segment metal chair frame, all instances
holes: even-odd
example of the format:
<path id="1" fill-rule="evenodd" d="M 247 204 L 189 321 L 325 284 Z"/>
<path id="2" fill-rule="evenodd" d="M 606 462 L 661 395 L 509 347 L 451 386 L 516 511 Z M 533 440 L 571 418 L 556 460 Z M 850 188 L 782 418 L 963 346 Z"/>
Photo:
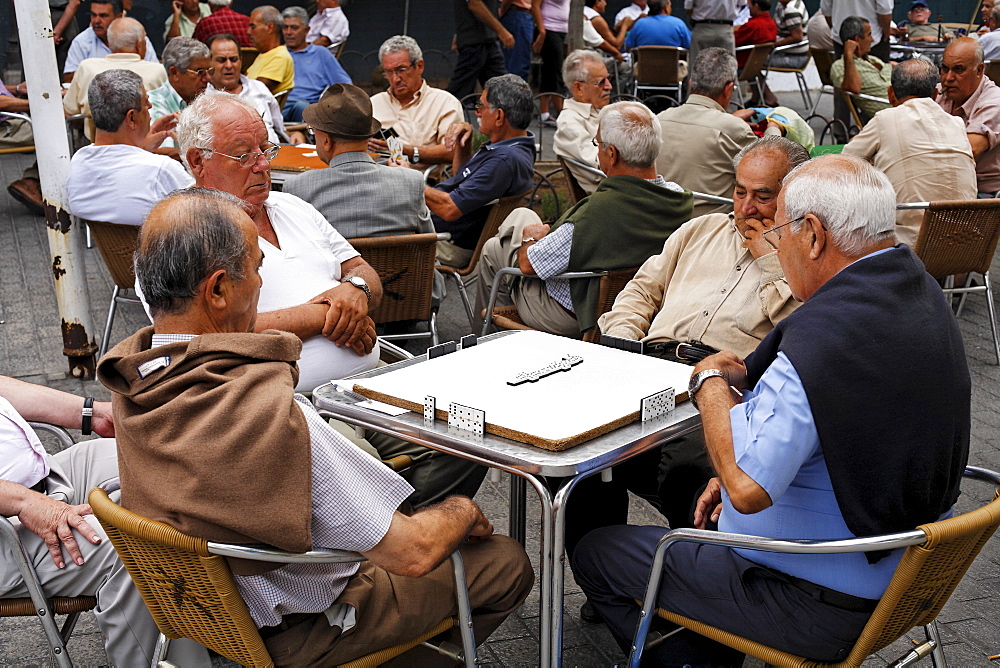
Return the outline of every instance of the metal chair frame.
<path id="1" fill-rule="evenodd" d="M 638 668 L 647 643 L 663 569 L 664 554 L 671 545 L 681 542 L 691 542 L 770 552 L 802 554 L 833 554 L 877 551 L 920 546 L 928 543 L 930 536 L 925 530 L 918 528 L 913 530 L 877 536 L 831 540 L 787 540 L 695 529 L 681 529 L 670 531 L 661 538 L 654 553 L 649 580 L 642 604 L 639 623 L 634 638 L 629 661 L 630 668 Z M 935 620 L 924 626 L 927 639 L 893 665 L 906 667 L 930 654 L 934 666 L 945 668 L 946 664 Z M 968 477 L 1000 485 L 1000 474 L 982 468 L 967 466 L 964 473 Z M 773 656 L 762 657 L 773 663 Z M 654 643 L 665 635 L 650 641 Z M 781 665 L 806 665 L 799 663 Z M 996 494 L 992 503 L 997 503 Z"/>
<path id="2" fill-rule="evenodd" d="M 771 67 L 770 62 L 774 54 L 789 50 L 793 48 L 798 48 L 809 45 L 808 39 L 803 39 L 802 41 L 792 44 L 777 46 L 773 49 L 764 68 L 763 74 L 765 78 L 765 82 L 770 72 L 789 73 L 795 74 L 800 94 L 804 104 L 804 108 L 811 108 L 813 104 L 810 92 L 804 74 L 812 58 L 811 51 L 806 51 L 806 61 L 800 68 L 784 67 Z"/>
<path id="3" fill-rule="evenodd" d="M 10 119 L 26 121 L 31 126 L 31 118 L 25 114 L 14 112 L 2 112 L 0 115 L 0 128 Z M 20 146 L 0 148 L 0 155 L 14 153 L 27 153 L 36 151 L 34 144 L 27 146 Z"/>
<path id="4" fill-rule="evenodd" d="M 646 90 L 655 91 L 673 92 L 677 95 L 675 99 L 679 104 L 684 80 L 680 78 L 679 68 L 679 62 L 686 59 L 688 50 L 681 47 L 663 46 L 642 46 L 633 50 L 633 69 L 634 79 L 632 91 L 632 95 L 638 97 L 640 91 Z M 643 71 L 642 59 L 647 58 L 646 71 Z"/>
<path id="5" fill-rule="evenodd" d="M 890 104 L 889 100 L 885 98 L 881 98 L 861 93 L 854 93 L 839 88 L 834 89 L 842 95 L 850 111 L 855 124 L 860 128 L 864 128 L 864 121 L 860 111 L 854 103 L 854 99 Z"/>
<path id="6" fill-rule="evenodd" d="M 823 94 L 828 94 L 835 97 L 834 86 L 830 77 L 830 71 L 833 61 L 833 52 L 828 51 L 811 47 L 809 51 L 811 58 L 814 62 L 821 81 L 821 86 L 816 98 L 812 105 L 808 115 L 811 116 L 815 114 Z"/>
<path id="7" fill-rule="evenodd" d="M 738 76 L 734 88 L 739 100 L 739 108 L 746 108 L 745 100 L 742 89 L 742 83 L 747 83 L 756 87 L 758 91 L 758 99 L 763 101 L 764 96 L 763 87 L 757 77 L 763 73 L 766 78 L 766 66 L 774 46 L 773 42 L 742 46 L 736 48 L 735 52 L 750 51 L 750 55 Z"/>
<path id="8" fill-rule="evenodd" d="M 507 276 L 540 280 L 537 276 L 525 274 L 518 268 L 506 267 L 500 269 L 494 277 L 489 299 L 485 311 L 484 321 L 481 336 L 487 336 L 494 319 L 494 309 L 502 280 Z M 607 275 L 608 271 L 584 271 L 582 272 L 566 272 L 551 277 L 546 280 L 557 279 L 563 279 L 570 280 L 586 278 L 599 278 Z"/>

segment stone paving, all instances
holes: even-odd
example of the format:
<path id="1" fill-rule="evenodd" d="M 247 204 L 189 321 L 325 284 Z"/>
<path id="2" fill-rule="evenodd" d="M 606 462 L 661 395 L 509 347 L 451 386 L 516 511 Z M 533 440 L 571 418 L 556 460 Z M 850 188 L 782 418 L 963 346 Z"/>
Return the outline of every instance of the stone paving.
<path id="1" fill-rule="evenodd" d="M 96 382 L 67 379 L 45 230 L 42 220 L 31 215 L 5 193 L 0 193 L 0 373 L 79 394 L 108 399 L 108 392 Z M 957 666 L 988 666 L 988 657 L 1000 651 L 1000 541 L 990 542 L 939 618 L 948 661 Z M 984 297 L 972 297 L 960 319 L 973 379 L 972 463 L 1000 471 L 1000 413 L 996 410 L 1000 392 L 1000 369 L 994 359 Z M 570 573 L 566 573 L 564 665 L 594 667 L 621 664 L 624 658 L 604 626 L 581 623 L 578 613 L 583 598 Z M 529 666 L 538 664 L 538 590 L 480 649 L 480 661 L 489 666 Z M 43 634 L 34 619 L 0 619 L 0 665 L 45 665 L 49 660 Z M 85 252 L 94 336 L 100 338 L 112 286 L 96 248 Z M 102 641 L 92 614 L 83 615 L 68 647 L 77 665 L 106 664 Z M 476 498 L 501 532 L 506 531 L 509 482 L 505 474 L 499 483 L 485 482 Z M 453 286 L 439 316 L 442 340 L 456 339 L 470 329 Z M 114 343 L 146 323 L 139 306 L 121 305 L 113 331 Z M 5 185 L 16 179 L 33 158 L 30 154 L 0 156 L 0 183 Z M 538 502 L 529 494 L 528 552 L 538 570 Z M 629 522 L 655 524 L 663 520 L 643 502 L 633 499 Z M 959 510 L 965 510 L 985 502 L 989 491 L 981 485 L 968 485 Z M 868 661 L 873 665 L 901 656 L 911 645 L 904 638 Z M 218 665 L 233 665 L 220 659 Z"/>

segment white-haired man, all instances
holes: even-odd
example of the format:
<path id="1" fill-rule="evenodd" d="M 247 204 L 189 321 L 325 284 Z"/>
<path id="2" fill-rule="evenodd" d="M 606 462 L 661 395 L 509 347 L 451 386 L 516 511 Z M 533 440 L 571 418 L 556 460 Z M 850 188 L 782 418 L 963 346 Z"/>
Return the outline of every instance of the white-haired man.
<path id="1" fill-rule="evenodd" d="M 791 292 L 803 304 L 780 323 L 745 361 L 730 350 L 708 357 L 696 365 L 688 393 L 700 410 L 708 452 L 717 475 L 697 502 L 694 521 L 701 529 L 714 522 L 722 532 L 799 539 L 846 539 L 904 531 L 951 515 L 969 448 L 971 383 L 961 333 L 941 290 L 909 247 L 895 244 L 895 194 L 886 176 L 867 163 L 851 156 L 824 156 L 796 168 L 784 181 L 773 226 L 765 233 L 774 243 Z M 657 606 L 787 652 L 824 662 L 843 661 L 869 619 L 902 557 L 903 549 L 869 553 L 791 555 L 681 542 L 666 552 Z M 631 645 L 653 552 L 667 528 L 619 526 L 596 530 L 582 540 L 572 559 L 577 580 L 625 652 Z M 672 636 L 642 657 L 657 665 L 741 665 L 742 654 L 686 631 Z M 879 470 L 879 485 L 871 484 L 872 470 Z"/>
<path id="2" fill-rule="evenodd" d="M 598 151 L 592 140 L 597 131 L 599 111 L 610 103 L 611 84 L 606 66 L 600 55 L 591 50 L 582 49 L 571 52 L 563 64 L 562 73 L 564 82 L 572 97 L 563 103 L 563 109 L 556 121 L 557 127 L 554 139 L 554 150 L 557 155 L 587 165 L 595 170 L 599 168 L 597 158 Z M 601 177 L 570 164 L 570 171 L 581 187 L 588 193 L 594 193 L 601 181 Z"/>
<path id="3" fill-rule="evenodd" d="M 63 82 L 68 83 L 72 81 L 75 72 L 83 60 L 103 57 L 114 52 L 109 42 L 108 29 L 112 22 L 123 16 L 122 0 L 91 1 L 90 14 L 90 26 L 74 38 L 69 48 L 63 69 Z M 152 63 L 159 62 L 152 44 L 146 36 L 143 59 Z"/>
<path id="4" fill-rule="evenodd" d="M 163 66 L 167 72 L 167 80 L 161 87 L 149 91 L 149 99 L 151 106 L 151 116 L 155 120 L 180 111 L 206 90 L 214 69 L 211 65 L 211 52 L 205 44 L 190 37 L 177 37 L 169 41 L 163 52 Z"/>
<path id="5" fill-rule="evenodd" d="M 631 101 L 611 104 L 600 111 L 598 130 L 593 140 L 598 149 L 598 163 L 607 176 L 594 194 L 576 205 L 550 227 L 529 209 L 516 209 L 502 225 L 497 236 L 487 242 L 478 266 L 477 314 L 485 306 L 496 272 L 503 267 L 517 267 L 526 274 L 543 280 L 522 280 L 508 292 L 501 292 L 503 302 L 516 304 L 520 317 L 532 328 L 576 338 L 596 325 L 597 279 L 550 279 L 554 275 L 568 271 L 589 271 L 626 268 L 639 265 L 660 249 L 667 237 L 691 217 L 692 195 L 676 184 L 664 181 L 657 173 L 655 163 L 661 142 L 657 120 L 645 106 Z"/>
<path id="6" fill-rule="evenodd" d="M 227 34 L 235 37 L 240 47 L 252 47 L 253 44 L 248 33 L 249 17 L 234 11 L 230 7 L 232 0 L 209 0 L 208 3 L 212 14 L 201 19 L 194 30 L 193 37 L 208 44 L 211 37 L 218 34 Z"/>
<path id="7" fill-rule="evenodd" d="M 375 94 L 372 99 L 374 117 L 380 122 L 384 130 L 383 135 L 370 140 L 369 147 L 377 151 L 387 151 L 384 135 L 394 132 L 404 144 L 403 151 L 411 163 L 421 168 L 434 164 L 451 163 L 454 152 L 446 147 L 444 141 L 448 129 L 455 123 L 464 120 L 461 104 L 455 96 L 445 90 L 433 88 L 423 79 L 424 65 L 421 49 L 415 40 L 409 36 L 395 35 L 380 45 L 379 56 L 389 86 L 388 90 Z"/>

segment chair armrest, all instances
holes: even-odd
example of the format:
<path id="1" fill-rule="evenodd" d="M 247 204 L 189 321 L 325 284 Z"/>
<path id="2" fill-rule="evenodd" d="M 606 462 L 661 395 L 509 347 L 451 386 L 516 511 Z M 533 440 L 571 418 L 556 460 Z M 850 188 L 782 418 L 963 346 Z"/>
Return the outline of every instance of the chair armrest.
<path id="1" fill-rule="evenodd" d="M 558 156 L 569 165 L 579 169 L 589 175 L 602 179 L 606 178 L 606 174 L 602 171 L 592 166 L 564 156 Z"/>
<path id="2" fill-rule="evenodd" d="M 437 235 L 437 241 L 450 241 L 452 237 L 451 233 L 444 232 L 446 233 L 438 232 Z"/>
<path id="3" fill-rule="evenodd" d="M 899 203 L 895 206 L 897 210 L 914 210 L 925 209 L 929 208 L 931 202 L 910 202 L 906 203 Z"/>
<path id="4" fill-rule="evenodd" d="M 404 349 L 392 343 L 381 338 L 378 338 L 378 344 L 381 352 L 387 353 L 399 360 L 411 359 L 415 356 Z"/>
<path id="5" fill-rule="evenodd" d="M 890 104 L 890 102 L 887 98 L 883 98 L 862 93 L 855 93 L 842 89 L 840 89 L 842 93 L 856 99 L 877 102 L 886 104 Z"/>
<path id="6" fill-rule="evenodd" d="M 757 45 L 751 44 L 748 45 L 740 46 L 739 47 L 735 47 L 735 51 L 737 52 L 746 51 L 750 51 Z"/>
<path id="7" fill-rule="evenodd" d="M 27 122 L 31 125 L 31 118 L 27 115 L 21 113 L 15 112 L 0 112 L 0 122 L 2 122 L 11 119 L 19 119 Z"/>
<path id="8" fill-rule="evenodd" d="M 34 570 L 31 565 L 31 560 L 25 551 L 13 523 L 7 518 L 3 518 L 0 522 L 0 545 L 5 545 L 13 559 L 24 581 L 25 586 L 36 610 L 48 610 L 48 604 L 40 583 Z M 46 559 L 51 558 L 46 555 Z"/>
<path id="9" fill-rule="evenodd" d="M 778 46 L 773 49 L 772 53 L 776 53 L 790 49 L 809 45 L 809 39 L 805 39 L 798 42 L 790 44 Z"/>
<path id="10" fill-rule="evenodd" d="M 692 191 L 692 195 L 694 199 L 706 201 L 714 203 L 733 205 L 733 200 L 729 198 Z"/>
<path id="11" fill-rule="evenodd" d="M 209 541 L 208 546 L 209 553 L 216 555 L 258 561 L 277 563 L 353 563 L 365 561 L 366 557 L 356 552 L 336 550 L 313 550 L 303 553 L 296 553 L 264 548 L 257 548 L 241 545 L 219 543 Z"/>
<path id="12" fill-rule="evenodd" d="M 59 426 L 47 423 L 29 421 L 28 423 L 33 429 L 38 430 L 45 431 L 55 436 L 60 442 L 60 449 L 63 450 L 74 445 L 75 441 L 67 430 Z"/>

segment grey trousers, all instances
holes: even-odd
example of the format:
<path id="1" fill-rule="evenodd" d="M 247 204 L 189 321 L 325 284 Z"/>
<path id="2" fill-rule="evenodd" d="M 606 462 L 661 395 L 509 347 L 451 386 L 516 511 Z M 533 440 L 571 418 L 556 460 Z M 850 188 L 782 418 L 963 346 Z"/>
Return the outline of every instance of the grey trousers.
<path id="1" fill-rule="evenodd" d="M 731 25 L 697 23 L 692 30 L 691 45 L 688 60 L 692 68 L 700 50 L 711 47 L 720 47 L 735 55 L 734 31 Z"/>
<path id="2" fill-rule="evenodd" d="M 68 562 L 66 568 L 60 569 L 55 566 L 42 539 L 11 517 L 47 597 L 62 596 L 96 595 L 99 602 L 94 614 L 104 638 L 108 659 L 113 666 L 149 666 L 159 632 L 142 599 L 96 518 L 88 514 L 87 521 L 102 538 L 97 546 L 77 537 L 85 562 L 82 567 Z M 49 496 L 74 505 L 85 503 L 90 489 L 118 477 L 115 441 L 111 439 L 95 439 L 80 443 L 54 456 L 52 470 L 45 482 Z M 168 658 L 177 665 L 210 667 L 211 663 L 205 648 L 189 640 L 178 640 L 171 643 Z M 0 596 L 9 598 L 29 595 L 9 552 L 5 550 L 0 572 Z"/>
<path id="3" fill-rule="evenodd" d="M 512 285 L 502 286 L 497 299 L 496 305 L 515 305 L 520 317 L 525 324 L 534 329 L 573 338 L 580 338 L 581 334 L 575 315 L 566 310 L 546 292 L 545 282 L 537 279 L 520 279 Z M 524 227 L 542 222 L 536 213 L 526 208 L 517 208 L 507 217 L 499 229 L 497 236 L 489 240 L 484 247 L 476 272 L 478 282 L 475 312 L 479 315 L 487 304 L 495 276 L 502 267 L 517 267 L 517 252 L 521 245 Z"/>

